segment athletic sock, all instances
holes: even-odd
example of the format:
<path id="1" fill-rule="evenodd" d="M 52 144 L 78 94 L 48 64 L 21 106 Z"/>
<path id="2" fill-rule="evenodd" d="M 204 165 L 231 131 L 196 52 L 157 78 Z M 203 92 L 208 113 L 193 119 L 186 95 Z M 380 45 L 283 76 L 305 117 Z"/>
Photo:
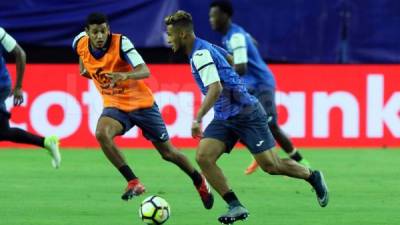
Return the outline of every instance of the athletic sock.
<path id="1" fill-rule="evenodd" d="M 124 165 L 122 166 L 118 169 L 120 172 L 128 182 L 132 180 L 137 179 L 137 177 L 136 176 L 128 165 Z"/>
<path id="2" fill-rule="evenodd" d="M 314 181 L 315 174 L 313 170 L 309 169 L 310 172 L 310 176 L 308 178 L 304 179 L 311 184 L 313 184 L 313 179 Z"/>
<path id="3" fill-rule="evenodd" d="M 298 162 L 300 162 L 303 158 L 297 149 L 294 149 L 292 153 L 289 154 L 289 157 L 294 160 Z"/>
<path id="4" fill-rule="evenodd" d="M 232 190 L 223 195 L 223 198 L 225 201 L 230 207 L 241 206 L 241 204 L 234 192 Z"/>
<path id="5" fill-rule="evenodd" d="M 190 176 L 193 182 L 196 187 L 200 187 L 202 183 L 202 177 L 200 173 L 196 170 L 191 174 L 190 175 Z"/>

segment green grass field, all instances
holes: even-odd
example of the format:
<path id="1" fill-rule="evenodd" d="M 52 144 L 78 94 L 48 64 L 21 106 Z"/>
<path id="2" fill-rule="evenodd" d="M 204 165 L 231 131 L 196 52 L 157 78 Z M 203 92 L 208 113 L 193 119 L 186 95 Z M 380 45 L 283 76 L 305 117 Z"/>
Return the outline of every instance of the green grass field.
<path id="1" fill-rule="evenodd" d="M 63 150 L 63 164 L 60 170 L 52 170 L 49 157 L 39 150 L 30 151 L 22 150 L 0 150 L 0 225 L 127 225 L 142 224 L 138 217 L 138 205 L 148 195 L 159 194 L 171 204 L 172 216 L 166 224 L 177 225 L 195 225 L 218 224 L 217 217 L 226 210 L 224 202 L 217 195 L 214 208 L 209 211 L 204 209 L 189 179 L 175 166 L 161 160 L 156 151 L 124 151 L 129 162 L 146 186 L 147 194 L 129 202 L 120 201 L 120 196 L 125 186 L 125 181 L 106 159 L 101 151 L 86 150 L 82 151 L 70 150 Z M 244 205 L 248 207 L 251 214 L 248 220 L 235 224 L 265 225 L 400 225 L 400 167 L 400 150 L 308 150 L 302 152 L 315 168 L 319 168 L 324 172 L 330 192 L 330 202 L 327 208 L 320 208 L 310 186 L 304 182 L 280 176 L 271 176 L 258 171 L 250 176 L 243 175 L 243 171 L 251 159 L 247 151 L 238 150 L 229 155 L 223 156 L 220 163 L 232 186 Z M 183 151 L 194 163 L 194 151 Z"/>

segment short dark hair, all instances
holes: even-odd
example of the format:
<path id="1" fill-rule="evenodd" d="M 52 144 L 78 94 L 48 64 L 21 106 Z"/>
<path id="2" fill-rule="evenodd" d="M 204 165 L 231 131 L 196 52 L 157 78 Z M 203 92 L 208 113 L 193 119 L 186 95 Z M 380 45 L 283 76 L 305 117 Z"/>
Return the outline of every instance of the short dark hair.
<path id="1" fill-rule="evenodd" d="M 210 4 L 210 8 L 213 7 L 218 7 L 221 11 L 225 13 L 230 17 L 232 17 L 233 13 L 233 7 L 231 3 L 231 1 L 225 0 L 215 0 Z"/>
<path id="2" fill-rule="evenodd" d="M 193 29 L 193 23 L 191 14 L 187 12 L 182 10 L 179 10 L 177 11 L 171 15 L 166 17 L 164 20 L 165 24 L 168 25 L 177 26 L 186 28 Z"/>
<path id="3" fill-rule="evenodd" d="M 98 24 L 107 23 L 108 25 L 108 20 L 106 15 L 101 13 L 99 13 L 95 12 L 97 13 L 92 13 L 89 15 L 88 16 L 86 20 L 86 27 L 90 27 L 88 26 L 94 24 Z"/>

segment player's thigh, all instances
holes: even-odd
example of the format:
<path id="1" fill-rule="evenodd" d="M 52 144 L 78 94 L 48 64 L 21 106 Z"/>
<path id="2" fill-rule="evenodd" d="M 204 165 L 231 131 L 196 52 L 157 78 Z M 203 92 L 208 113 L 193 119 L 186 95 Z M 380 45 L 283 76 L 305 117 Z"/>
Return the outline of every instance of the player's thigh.
<path id="1" fill-rule="evenodd" d="M 169 140 L 169 136 L 164 121 L 157 105 L 158 104 L 154 104 L 151 108 L 142 109 L 129 113 L 130 120 L 141 129 L 144 137 L 154 143 L 160 143 L 159 146 L 168 147 L 167 142 L 165 145 L 161 144 Z"/>
<path id="2" fill-rule="evenodd" d="M 134 126 L 130 120 L 128 113 L 122 111 L 116 108 L 110 107 L 106 107 L 108 108 L 104 108 L 102 113 L 99 119 L 96 130 L 96 136 L 99 135 L 110 135 L 113 137 L 117 135 L 122 135 Z"/>
<path id="3" fill-rule="evenodd" d="M 98 121 L 96 129 L 96 137 L 99 139 L 112 138 L 122 133 L 123 133 L 124 128 L 122 124 L 117 120 L 113 118 L 105 116 L 101 116 Z"/>
<path id="4" fill-rule="evenodd" d="M 203 138 L 201 142 L 199 143 L 203 142 L 203 139 L 213 139 L 213 140 L 218 141 L 224 145 L 224 152 L 226 153 L 230 153 L 239 139 L 239 138 L 235 133 L 230 126 L 228 121 L 220 120 L 213 119 L 203 132 Z M 207 141 L 203 143 L 208 143 L 209 141 L 207 140 Z M 203 145 L 199 145 L 200 148 Z M 210 141 L 212 145 L 212 143 L 214 142 Z"/>
<path id="5" fill-rule="evenodd" d="M 225 143 L 220 140 L 212 138 L 204 138 L 200 141 L 196 154 L 196 158 L 197 162 L 213 162 L 217 161 L 220 156 L 224 153 L 226 152 L 227 145 L 226 147 Z"/>
<path id="6" fill-rule="evenodd" d="M 232 121 L 232 126 L 236 134 L 240 139 L 243 144 L 245 144 L 252 154 L 257 154 L 272 149 L 275 145 L 275 141 L 273 137 L 271 132 L 268 127 L 266 114 L 259 104 L 256 109 L 250 114 L 242 116 L 235 117 Z"/>

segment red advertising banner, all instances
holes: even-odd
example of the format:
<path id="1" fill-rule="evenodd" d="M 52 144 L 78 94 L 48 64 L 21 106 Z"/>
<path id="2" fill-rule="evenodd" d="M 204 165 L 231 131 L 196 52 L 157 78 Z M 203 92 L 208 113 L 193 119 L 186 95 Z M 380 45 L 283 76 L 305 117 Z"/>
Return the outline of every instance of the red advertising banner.
<path id="1" fill-rule="evenodd" d="M 270 67 L 275 75 L 278 84 L 276 99 L 278 105 L 279 121 L 282 127 L 293 139 L 298 147 L 400 147 L 400 93 L 399 89 L 400 79 L 400 66 L 392 65 L 274 65 Z M 24 85 L 25 103 L 20 107 L 13 107 L 11 98 L 7 100 L 7 107 L 12 113 L 11 126 L 16 126 L 44 136 L 54 134 L 61 137 L 63 147 L 98 147 L 95 137 L 96 122 L 102 110 L 101 98 L 91 81 L 78 75 L 78 65 L 62 64 L 27 64 Z M 191 123 L 202 99 L 201 95 L 190 73 L 189 65 L 149 65 L 152 75 L 146 82 L 153 91 L 174 144 L 180 147 L 195 147 L 198 141 L 191 138 Z M 121 147 L 150 147 L 151 143 L 142 137 L 140 130 L 136 128 L 116 140 Z M 17 146 L 8 142 L 1 142 L 0 147 Z M 15 65 L 7 65 L 11 73 L 15 74 Z M 212 118 L 212 112 L 203 122 L 208 123 Z"/>

